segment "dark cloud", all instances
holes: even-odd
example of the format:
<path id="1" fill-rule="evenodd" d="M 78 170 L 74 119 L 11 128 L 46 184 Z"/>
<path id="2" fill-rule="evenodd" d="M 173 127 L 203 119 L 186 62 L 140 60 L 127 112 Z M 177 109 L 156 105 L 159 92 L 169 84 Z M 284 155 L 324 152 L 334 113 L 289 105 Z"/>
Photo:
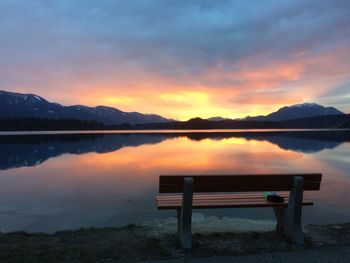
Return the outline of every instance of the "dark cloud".
<path id="1" fill-rule="evenodd" d="M 85 78 L 91 83 L 128 82 L 130 78 L 138 78 L 138 72 L 145 72 L 174 81 L 187 81 L 201 85 L 217 87 L 234 88 L 238 82 L 229 76 L 245 69 L 255 70 L 277 62 L 290 63 L 301 63 L 340 49 L 345 50 L 350 47 L 350 0 L 309 0 L 279 1 L 275 0 L 257 1 L 224 1 L 140 0 L 136 1 L 94 0 L 1 0 L 0 8 L 0 89 L 14 89 L 23 85 L 41 91 L 51 88 L 60 88 L 64 90 L 66 85 L 75 83 L 77 77 Z M 208 78 L 206 74 L 214 68 L 224 71 L 226 77 Z M 349 66 L 350 54 L 344 54 L 341 61 L 345 68 Z M 313 68 L 311 75 L 318 70 Z M 304 78 L 308 77 L 306 69 Z"/>

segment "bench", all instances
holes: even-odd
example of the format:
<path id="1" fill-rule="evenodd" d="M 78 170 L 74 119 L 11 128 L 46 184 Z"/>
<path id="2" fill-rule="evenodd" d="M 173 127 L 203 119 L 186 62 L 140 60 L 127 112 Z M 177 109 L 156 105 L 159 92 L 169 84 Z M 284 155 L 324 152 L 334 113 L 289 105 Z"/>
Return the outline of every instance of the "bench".
<path id="1" fill-rule="evenodd" d="M 191 225 L 192 221 L 192 209 L 235 208 L 272 207 L 277 220 L 276 230 L 284 234 L 297 244 L 304 244 L 304 238 L 301 224 L 302 206 L 309 206 L 314 205 L 312 201 L 303 198 L 303 192 L 319 190 L 322 176 L 319 172 L 312 174 L 256 174 L 234 175 L 161 175 L 159 178 L 159 194 L 156 198 L 158 209 L 169 210 L 177 210 L 178 228 L 178 236 L 182 249 L 192 249 L 192 243 Z M 284 197 L 284 203 L 279 203 L 267 201 L 263 196 L 262 191 L 289 191 L 279 194 Z"/>

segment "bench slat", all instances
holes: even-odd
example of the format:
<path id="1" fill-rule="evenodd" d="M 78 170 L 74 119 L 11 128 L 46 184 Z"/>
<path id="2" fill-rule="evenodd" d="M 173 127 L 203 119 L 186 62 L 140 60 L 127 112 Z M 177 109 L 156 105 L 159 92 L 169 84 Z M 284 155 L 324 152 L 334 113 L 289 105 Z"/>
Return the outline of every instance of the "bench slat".
<path id="1" fill-rule="evenodd" d="M 261 196 L 251 196 L 248 200 L 246 196 L 243 199 L 238 197 L 237 195 L 229 195 L 225 194 L 223 195 L 218 195 L 208 196 L 204 197 L 199 195 L 194 195 L 193 200 L 193 208 L 219 208 L 252 207 L 285 207 L 288 205 L 289 197 L 285 197 L 285 203 L 276 203 L 267 201 Z M 157 196 L 157 204 L 159 209 L 177 209 L 181 207 L 182 201 L 182 196 L 176 195 L 178 196 L 172 196 L 169 200 L 169 196 Z M 313 202 L 307 199 L 303 199 L 303 205 L 313 205 Z"/>
<path id="2" fill-rule="evenodd" d="M 242 199 L 235 200 L 231 199 L 231 200 L 220 199 L 212 200 L 208 199 L 204 200 L 197 199 L 192 202 L 197 204 L 206 203 L 253 203 L 251 202 L 258 203 L 268 203 L 270 202 L 265 200 L 251 199 L 246 199 L 242 200 Z M 158 203 L 161 204 L 177 204 L 181 205 L 181 201 L 183 200 L 170 200 L 172 201 L 166 200 L 159 200 Z M 286 204 L 289 200 L 289 198 L 285 198 L 285 199 Z"/>
<path id="3" fill-rule="evenodd" d="M 190 175 L 192 174 L 186 175 L 160 175 L 159 182 L 161 184 L 179 184 L 183 182 L 183 178 L 190 177 L 194 178 L 195 183 L 207 184 L 212 183 L 225 183 L 236 182 L 241 183 L 245 181 L 251 182 L 253 180 L 258 183 L 262 182 L 271 181 L 273 182 L 277 180 L 281 182 L 289 182 L 293 177 L 297 176 L 301 176 L 304 178 L 304 182 L 311 181 L 321 181 L 322 177 L 322 173 L 301 173 L 299 174 L 217 174 L 205 175 L 207 174 L 199 175 Z"/>
<path id="4" fill-rule="evenodd" d="M 222 208 L 244 208 L 263 207 L 287 207 L 289 203 L 279 203 L 265 202 L 256 203 L 258 202 L 234 203 L 222 203 L 216 202 L 218 203 L 194 203 L 192 207 L 194 209 L 201 209 Z M 161 205 L 157 205 L 160 210 L 172 210 L 177 209 L 181 207 L 181 204 L 165 204 Z M 303 206 L 309 206 L 313 205 L 313 202 L 309 201 L 303 201 Z"/>
<path id="5" fill-rule="evenodd" d="M 163 175 L 159 177 L 159 193 L 181 193 L 183 188 L 183 179 L 186 177 L 192 177 L 194 181 L 194 192 L 241 192 L 264 191 L 288 191 L 292 188 L 293 182 L 293 178 L 296 176 L 302 176 L 304 179 L 304 190 L 319 190 L 322 177 L 322 174 L 316 173 L 312 174 L 270 174 L 236 175 Z"/>
<path id="6" fill-rule="evenodd" d="M 248 199 L 256 199 L 263 198 L 262 193 L 256 194 L 249 194 L 244 195 L 240 194 L 214 194 L 210 195 L 197 194 L 193 195 L 193 199 L 198 200 L 204 200 L 209 199 L 213 200 L 222 199 L 238 199 L 243 200 Z M 182 195 L 160 195 L 155 198 L 158 200 L 164 201 L 168 201 L 182 199 Z M 282 193 L 284 194 L 279 193 L 279 195 L 285 198 L 286 198 L 290 197 L 288 193 Z"/>
<path id="7" fill-rule="evenodd" d="M 194 184 L 194 192 L 241 192 L 264 191 L 289 191 L 292 187 L 292 183 L 265 183 L 267 182 L 259 184 L 253 184 L 243 183 L 235 185 L 225 184 Z M 182 192 L 183 186 L 182 184 L 172 185 L 160 185 L 159 193 L 178 193 Z M 309 182 L 304 184 L 304 190 L 320 190 L 320 182 Z"/>

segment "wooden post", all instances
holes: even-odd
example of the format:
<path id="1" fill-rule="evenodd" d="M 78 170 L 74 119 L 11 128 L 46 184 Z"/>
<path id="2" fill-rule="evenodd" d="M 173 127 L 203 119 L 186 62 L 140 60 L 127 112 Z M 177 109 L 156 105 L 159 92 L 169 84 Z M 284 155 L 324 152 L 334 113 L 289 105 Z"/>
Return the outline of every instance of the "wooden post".
<path id="1" fill-rule="evenodd" d="M 191 232 L 192 214 L 192 210 L 193 188 L 193 178 L 184 178 L 183 189 L 182 205 L 180 213 L 179 236 L 182 249 L 191 249 L 192 247 L 192 236 Z"/>
<path id="2" fill-rule="evenodd" d="M 290 193 L 290 197 L 287 210 L 285 208 L 284 222 L 283 229 L 285 234 L 291 238 L 293 242 L 300 245 L 304 245 L 304 238 L 301 223 L 302 209 L 303 194 L 304 178 L 300 176 L 296 176 L 293 180 L 294 183 Z"/>

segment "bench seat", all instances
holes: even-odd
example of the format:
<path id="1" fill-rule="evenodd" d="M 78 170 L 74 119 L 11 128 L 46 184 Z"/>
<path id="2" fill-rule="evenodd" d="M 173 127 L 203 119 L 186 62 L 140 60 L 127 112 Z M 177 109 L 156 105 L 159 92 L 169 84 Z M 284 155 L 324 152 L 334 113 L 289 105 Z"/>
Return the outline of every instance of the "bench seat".
<path id="1" fill-rule="evenodd" d="M 279 203 L 267 201 L 262 195 L 262 193 L 232 194 L 223 193 L 221 194 L 193 194 L 192 208 L 195 209 L 223 208 L 238 208 L 261 207 L 287 207 L 289 200 L 289 194 L 279 194 L 285 198 L 284 203 Z M 158 195 L 156 198 L 158 209 L 165 210 L 180 209 L 182 205 L 182 194 L 175 194 L 171 195 Z M 309 206 L 314 205 L 312 201 L 304 198 L 302 204 L 304 206 Z"/>

